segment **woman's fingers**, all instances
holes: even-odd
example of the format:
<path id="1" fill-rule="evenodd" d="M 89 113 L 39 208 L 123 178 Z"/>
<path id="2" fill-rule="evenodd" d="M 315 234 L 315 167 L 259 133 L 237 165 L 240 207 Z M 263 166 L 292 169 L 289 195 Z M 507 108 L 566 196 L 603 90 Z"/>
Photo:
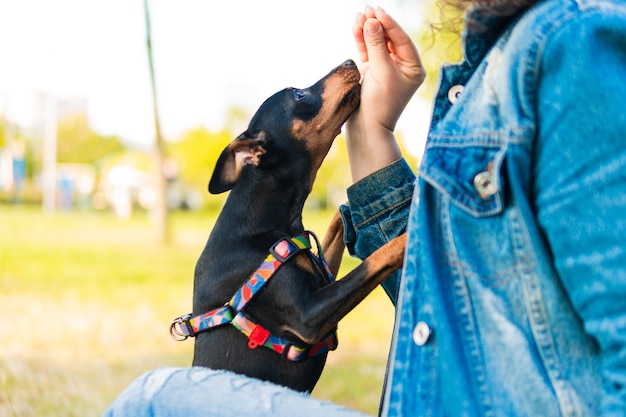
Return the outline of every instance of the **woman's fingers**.
<path id="1" fill-rule="evenodd" d="M 355 19 L 352 29 L 353 35 L 355 42 L 359 55 L 359 59 L 362 64 L 368 61 L 368 56 L 367 49 L 364 38 L 363 33 L 363 27 L 367 17 L 362 13 L 358 13 Z"/>
<path id="2" fill-rule="evenodd" d="M 376 8 L 375 13 L 376 19 L 380 22 L 384 30 L 387 40 L 387 47 L 390 53 L 394 55 L 394 62 L 398 65 L 404 67 L 403 69 L 409 70 L 412 74 L 404 74 L 408 76 L 415 76 L 419 74 L 423 77 L 425 73 L 422 67 L 421 59 L 417 50 L 414 44 L 406 32 L 400 27 L 396 21 L 381 8 Z"/>

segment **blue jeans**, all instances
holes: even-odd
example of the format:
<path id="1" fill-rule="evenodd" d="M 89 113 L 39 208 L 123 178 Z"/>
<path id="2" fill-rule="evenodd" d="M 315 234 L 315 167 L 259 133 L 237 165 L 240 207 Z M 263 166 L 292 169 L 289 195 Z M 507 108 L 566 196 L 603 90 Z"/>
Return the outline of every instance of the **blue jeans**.
<path id="1" fill-rule="evenodd" d="M 365 414 L 331 403 L 312 398 L 307 395 L 284 387 L 225 371 L 218 371 L 200 367 L 180 368 L 169 367 L 151 371 L 134 380 L 127 388 L 104 413 L 102 417 L 119 417 L 124 416 L 141 417 L 145 416 L 160 417 L 183 417 L 266 416 L 279 417 L 283 416 L 314 417 L 332 416 L 337 417 L 365 417 Z"/>

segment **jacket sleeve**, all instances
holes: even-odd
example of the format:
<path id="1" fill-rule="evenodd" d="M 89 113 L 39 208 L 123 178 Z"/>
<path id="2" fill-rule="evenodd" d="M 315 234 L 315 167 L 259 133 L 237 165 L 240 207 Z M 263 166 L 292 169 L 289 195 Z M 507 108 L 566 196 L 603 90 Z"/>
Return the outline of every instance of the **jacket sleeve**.
<path id="1" fill-rule="evenodd" d="M 350 254 L 362 260 L 390 240 L 406 231 L 408 216 L 416 176 L 403 158 L 374 173 L 351 186 L 348 190 L 348 204 L 340 207 L 344 223 L 344 239 Z M 397 298 L 398 287 L 401 270 L 390 276 L 382 285 L 394 304 Z"/>
<path id="2" fill-rule="evenodd" d="M 603 392 L 601 415 L 623 415 L 626 404 L 626 22 L 625 7 L 590 10 L 558 25 L 558 29 L 551 34 L 541 57 L 540 76 L 536 91 L 537 115 L 539 122 L 537 141 L 534 150 L 533 195 L 539 223 L 551 248 L 556 269 L 575 309 L 579 314 L 585 329 L 597 342 L 601 353 Z"/>

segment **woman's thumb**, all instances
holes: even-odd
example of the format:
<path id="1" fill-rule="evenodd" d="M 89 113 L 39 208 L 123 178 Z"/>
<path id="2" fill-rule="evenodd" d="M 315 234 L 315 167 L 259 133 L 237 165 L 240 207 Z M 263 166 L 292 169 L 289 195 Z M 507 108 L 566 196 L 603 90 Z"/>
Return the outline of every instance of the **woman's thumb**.
<path id="1" fill-rule="evenodd" d="M 389 53 L 387 49 L 386 41 L 381 23 L 376 19 L 371 18 L 366 20 L 364 24 L 364 38 L 369 57 L 370 60 L 379 58 L 383 55 L 388 56 Z"/>

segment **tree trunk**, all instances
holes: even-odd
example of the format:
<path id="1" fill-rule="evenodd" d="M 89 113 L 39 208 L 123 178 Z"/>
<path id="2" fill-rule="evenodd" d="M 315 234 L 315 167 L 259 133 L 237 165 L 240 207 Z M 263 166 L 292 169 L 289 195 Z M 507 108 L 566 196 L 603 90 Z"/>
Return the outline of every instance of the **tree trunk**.
<path id="1" fill-rule="evenodd" d="M 165 145 L 161 133 L 159 119 L 156 84 L 152 52 L 151 33 L 150 16 L 148 4 L 148 0 L 144 0 L 145 19 L 146 25 L 147 48 L 153 100 L 153 106 L 155 137 L 155 142 L 153 147 L 154 169 L 153 179 L 155 190 L 155 197 L 152 209 L 152 214 L 159 240 L 163 243 L 168 243 L 170 236 L 169 232 L 168 213 L 166 194 L 167 190 L 167 182 L 163 171 L 165 159 Z"/>

